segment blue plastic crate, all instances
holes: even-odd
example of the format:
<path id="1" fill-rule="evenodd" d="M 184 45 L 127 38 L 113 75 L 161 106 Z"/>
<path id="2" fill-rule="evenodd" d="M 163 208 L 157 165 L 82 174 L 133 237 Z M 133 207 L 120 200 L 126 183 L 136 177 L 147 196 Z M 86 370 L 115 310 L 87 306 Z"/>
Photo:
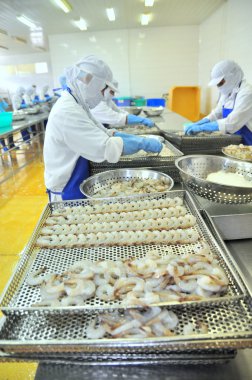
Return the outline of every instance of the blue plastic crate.
<path id="1" fill-rule="evenodd" d="M 145 105 L 152 107 L 161 107 L 159 106 L 165 107 L 165 99 L 161 98 L 150 98 L 152 99 L 147 99 L 147 104 Z"/>
<path id="2" fill-rule="evenodd" d="M 129 107 L 131 104 L 132 98 L 130 97 L 121 97 L 117 98 L 113 98 L 113 100 L 117 106 Z"/>

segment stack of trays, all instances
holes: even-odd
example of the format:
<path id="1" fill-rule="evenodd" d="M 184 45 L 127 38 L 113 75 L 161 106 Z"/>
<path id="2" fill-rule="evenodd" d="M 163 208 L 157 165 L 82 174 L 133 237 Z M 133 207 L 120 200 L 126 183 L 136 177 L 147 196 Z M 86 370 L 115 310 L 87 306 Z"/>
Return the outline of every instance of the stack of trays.
<path id="1" fill-rule="evenodd" d="M 118 198 L 102 200 L 81 200 L 51 204 L 47 206 L 27 246 L 3 295 L 0 306 L 5 316 L 0 327 L 0 348 L 4 354 L 4 360 L 13 359 L 61 361 L 81 361 L 85 363 L 96 362 L 126 364 L 146 363 L 205 364 L 223 362 L 235 356 L 235 349 L 252 347 L 251 304 L 251 295 L 244 284 L 242 277 L 216 231 L 211 232 L 199 213 L 190 195 L 185 191 L 173 191 L 167 194 L 156 194 L 134 198 Z M 103 262 L 128 262 L 134 258 L 138 264 L 143 259 L 150 260 L 153 255 L 159 260 L 173 260 L 180 262 L 188 256 L 197 266 L 197 271 L 208 268 L 207 262 L 215 262 L 221 270 L 212 276 L 222 273 L 223 278 L 227 280 L 224 293 L 214 293 L 197 298 L 184 297 L 162 301 L 151 301 L 144 306 L 139 304 L 132 305 L 123 303 L 123 299 L 102 300 L 97 294 L 89 298 L 85 298 L 83 303 L 66 306 L 61 299 L 57 305 L 41 304 L 42 286 L 31 286 L 32 273 L 43 267 L 47 277 L 51 273 L 67 276 L 70 267 L 80 260 L 94 261 L 96 269 Z M 59 229 L 69 223 L 69 228 L 80 218 L 94 217 L 98 222 L 98 215 L 115 216 L 118 218 L 113 222 L 113 233 L 120 233 L 116 226 L 118 222 L 125 223 L 125 217 L 129 214 L 133 215 L 137 209 L 150 213 L 156 211 L 165 212 L 164 204 L 168 205 L 166 210 L 174 213 L 174 209 L 186 212 L 195 221 L 191 230 L 196 239 L 188 243 L 179 242 L 175 243 L 165 239 L 159 242 L 149 243 L 134 240 L 136 234 L 132 234 L 134 243 L 129 241 L 123 242 L 115 237 L 113 244 L 102 241 L 103 230 L 96 230 L 98 240 L 91 244 L 89 235 L 81 234 L 81 244 L 68 239 L 66 244 L 62 244 L 62 235 L 49 247 L 43 246 L 44 234 L 55 220 Z M 123 335 L 118 330 L 118 335 L 108 332 L 99 337 L 102 318 L 107 318 L 107 323 L 126 317 L 126 323 L 130 323 L 129 314 L 133 319 L 135 324 L 140 325 L 137 317 L 144 318 L 143 323 L 148 322 L 144 329 L 133 329 L 133 336 Z M 162 334 L 158 332 L 149 334 L 156 313 L 164 318 L 170 315 L 166 323 L 176 323 Z M 126 232 L 134 232 L 133 221 L 127 225 Z M 73 284 L 64 276 L 68 289 L 74 290 Z M 45 292 L 50 296 L 56 291 L 53 287 Z M 203 258 L 206 264 L 200 267 L 198 260 Z M 52 286 L 59 286 L 57 277 Z M 140 282 L 147 281 L 150 277 L 144 279 L 139 276 Z M 183 275 L 174 272 L 173 278 Z M 208 246 L 208 253 L 202 253 Z M 68 238 L 71 234 L 64 232 Z M 149 235 L 155 232 L 150 229 Z M 78 228 L 82 228 L 79 220 Z M 156 327 L 160 329 L 159 321 Z"/>
<path id="2" fill-rule="evenodd" d="M 231 135 L 227 134 L 223 135 L 219 135 L 209 134 L 209 136 L 187 136 L 183 135 L 181 136 L 176 133 L 178 132 L 168 132 L 162 131 L 162 135 L 168 140 L 172 143 L 186 155 L 191 154 L 222 154 L 222 148 L 228 145 L 233 144 L 239 144 L 241 141 L 241 135 Z"/>

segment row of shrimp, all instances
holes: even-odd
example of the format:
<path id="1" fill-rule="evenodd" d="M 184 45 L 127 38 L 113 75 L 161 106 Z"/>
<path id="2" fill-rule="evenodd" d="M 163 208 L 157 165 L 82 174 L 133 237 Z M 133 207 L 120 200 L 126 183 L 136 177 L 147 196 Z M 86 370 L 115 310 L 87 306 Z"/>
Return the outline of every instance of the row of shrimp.
<path id="1" fill-rule="evenodd" d="M 206 246 L 198 247 L 197 253 L 178 256 L 168 255 L 162 257 L 157 251 L 150 251 L 146 257 L 114 261 L 110 260 L 104 260 L 93 262 L 89 260 L 82 260 L 75 263 L 61 274 L 49 274 L 44 270 L 31 274 L 27 279 L 27 284 L 31 286 L 39 286 L 43 305 L 54 306 L 68 306 L 75 305 L 80 306 L 86 304 L 87 300 L 95 297 L 103 302 L 119 302 L 123 307 L 138 306 L 144 307 L 162 302 L 180 301 L 195 301 L 224 294 L 227 290 L 228 278 L 215 257 L 207 253 Z"/>
<path id="2" fill-rule="evenodd" d="M 93 223 L 97 222 L 101 223 L 108 222 L 116 222 L 122 220 L 135 220 L 150 219 L 165 218 L 185 216 L 188 212 L 184 206 L 172 206 L 168 208 L 159 209 L 159 208 L 139 210 L 138 211 L 118 212 L 85 214 L 84 211 L 86 209 L 82 209 L 82 213 L 71 213 L 63 215 L 53 215 L 47 218 L 45 224 L 52 226 L 56 224 L 74 224 Z"/>
<path id="3" fill-rule="evenodd" d="M 107 222 L 82 223 L 76 224 L 60 224 L 45 226 L 41 229 L 41 235 L 49 235 L 56 234 L 54 235 L 67 234 L 94 233 L 103 232 L 131 230 L 133 231 L 146 230 L 167 230 L 181 228 L 183 229 L 193 227 L 196 223 L 196 219 L 193 215 L 187 214 L 186 215 L 177 217 L 173 216 L 169 218 L 144 219 L 134 220 L 123 220 Z"/>
<path id="4" fill-rule="evenodd" d="M 197 242 L 200 237 L 198 231 L 191 228 L 186 229 L 156 230 L 119 231 L 103 232 L 84 234 L 74 234 L 70 233 L 62 234 L 41 235 L 36 241 L 36 245 L 43 248 L 66 248 L 83 247 L 112 246 L 119 246 L 151 244 L 165 244 L 169 245 L 180 244 L 191 244 Z"/>
<path id="5" fill-rule="evenodd" d="M 98 315 L 87 325 L 85 333 L 88 339 L 92 339 L 111 338 L 115 339 L 119 338 L 132 339 L 151 338 L 155 337 L 172 336 L 180 334 L 186 335 L 201 334 L 208 334 L 208 326 L 204 323 L 196 321 L 196 323 L 189 322 L 179 326 L 181 323 L 177 314 L 170 310 L 155 306 L 139 309 L 128 309 L 123 312 L 115 311 Z"/>
<path id="6" fill-rule="evenodd" d="M 165 198 L 155 199 L 133 200 L 129 202 L 116 202 L 102 203 L 97 201 L 92 204 L 87 204 L 84 206 L 78 206 L 68 207 L 70 206 L 55 208 L 52 212 L 52 216 L 65 216 L 71 214 L 83 214 L 84 211 L 85 214 L 106 213 L 128 211 L 134 211 L 147 209 L 154 208 L 165 208 L 179 206 L 183 205 L 183 200 L 178 197 L 171 198 L 167 197 Z"/>

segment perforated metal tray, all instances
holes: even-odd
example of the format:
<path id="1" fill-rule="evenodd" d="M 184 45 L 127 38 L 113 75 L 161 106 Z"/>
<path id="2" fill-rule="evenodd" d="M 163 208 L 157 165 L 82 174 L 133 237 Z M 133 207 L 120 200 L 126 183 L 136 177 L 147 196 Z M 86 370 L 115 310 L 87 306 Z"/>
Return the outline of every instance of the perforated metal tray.
<path id="1" fill-rule="evenodd" d="M 201 243 L 178 245 L 164 245 L 114 246 L 110 247 L 104 246 L 89 248 L 45 249 L 39 248 L 35 246 L 36 241 L 40 234 L 41 228 L 53 209 L 57 209 L 65 205 L 70 206 L 78 206 L 83 207 L 83 213 L 86 205 L 95 204 L 103 202 L 107 203 L 120 202 L 131 202 L 132 198 L 124 198 L 116 198 L 102 201 L 98 200 L 82 200 L 54 203 L 47 206 L 23 254 L 19 263 L 2 296 L 0 307 L 5 314 L 16 313 L 35 313 L 43 311 L 47 314 L 65 314 L 89 312 L 109 310 L 117 308 L 122 308 L 119 301 L 113 301 L 107 302 L 94 298 L 87 300 L 85 306 L 54 307 L 33 307 L 34 304 L 40 301 L 40 294 L 39 289 L 30 286 L 26 284 L 26 279 L 29 275 L 29 273 L 37 270 L 42 267 L 46 267 L 49 273 L 60 273 L 66 270 L 70 265 L 79 260 L 91 257 L 93 261 L 107 259 L 117 260 L 124 259 L 131 257 L 144 257 L 149 251 L 154 249 L 162 255 L 193 253 Z M 217 297 L 198 302 L 196 304 L 214 303 L 228 303 L 244 297 L 247 293 L 246 289 L 240 275 L 231 258 L 228 252 L 223 249 L 212 236 L 198 211 L 188 192 L 184 191 L 171 191 L 168 196 L 172 198 L 176 196 L 182 198 L 189 212 L 196 216 L 197 224 L 197 229 L 201 237 L 209 244 L 212 254 L 217 256 L 219 262 L 229 279 L 228 293 L 222 297 Z M 167 194 L 156 194 L 146 197 L 138 196 L 138 199 L 159 199 L 167 197 Z M 196 301 L 187 301 L 183 305 L 193 305 Z M 184 303 L 172 301 L 168 305 L 175 304 L 181 305 Z M 163 302 L 161 305 L 168 304 Z"/>
<path id="2" fill-rule="evenodd" d="M 205 152 L 205 153 L 210 151 L 214 154 L 215 153 L 221 153 L 223 147 L 227 145 L 234 144 L 239 144 L 242 139 L 240 135 L 231 135 L 227 134 L 223 135 L 213 135 L 209 134 L 209 136 L 188 136 L 184 135 L 182 136 L 178 135 L 175 131 L 171 132 L 162 131 L 162 135 L 168 140 L 177 146 L 181 150 L 185 153 L 196 153 Z"/>
<path id="3" fill-rule="evenodd" d="M 113 164 L 106 161 L 99 163 L 97 163 L 90 161 L 90 165 L 91 171 L 95 169 L 102 168 L 106 168 L 106 170 L 112 169 L 123 168 L 149 167 L 156 166 L 154 167 L 161 166 L 170 166 L 175 167 L 175 159 L 179 157 L 183 156 L 183 153 L 173 146 L 169 141 L 165 140 L 164 143 L 167 147 L 175 155 L 171 156 L 167 156 L 163 157 L 156 154 L 152 156 L 133 157 L 127 156 L 122 156 L 118 162 Z"/>
<path id="4" fill-rule="evenodd" d="M 116 129 L 117 131 L 135 135 L 150 134 L 157 135 L 161 135 L 160 129 L 156 126 L 154 126 L 151 128 L 148 127 L 141 124 L 139 125 L 129 126 L 129 125 L 121 127 L 119 126 L 113 126 L 112 130 L 113 129 Z"/>
<path id="5" fill-rule="evenodd" d="M 118 359 L 125 359 L 139 355 L 155 356 L 161 353 L 166 355 L 180 353 L 188 354 L 195 359 L 207 353 L 211 356 L 212 350 L 218 350 L 252 348 L 252 332 L 251 305 L 245 301 L 239 301 L 228 308 L 222 305 L 193 307 L 187 308 L 173 307 L 173 311 L 178 315 L 179 323 L 174 331 L 175 336 L 127 339 L 118 338 L 114 339 L 107 336 L 101 339 L 88 339 L 86 333 L 87 328 L 92 320 L 97 316 L 95 314 L 55 315 L 47 315 L 40 311 L 32 316 L 25 313 L 19 316 L 11 315 L 3 321 L 0 331 L 0 347 L 6 353 L 18 354 L 26 352 L 32 355 L 45 353 L 49 355 L 57 353 L 80 356 L 82 354 L 90 358 L 95 354 L 101 358 L 107 354 L 107 358 L 117 355 Z M 184 326 L 189 323 L 193 323 L 195 331 L 192 335 L 184 334 Z M 209 331 L 203 333 L 199 330 L 203 323 Z"/>

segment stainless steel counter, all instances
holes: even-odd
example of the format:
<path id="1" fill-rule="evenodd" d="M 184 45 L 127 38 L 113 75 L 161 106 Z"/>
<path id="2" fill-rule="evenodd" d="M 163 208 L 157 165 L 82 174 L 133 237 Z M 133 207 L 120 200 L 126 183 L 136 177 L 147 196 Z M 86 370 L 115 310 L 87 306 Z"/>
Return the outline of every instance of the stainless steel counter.
<path id="1" fill-rule="evenodd" d="M 11 129 L 5 132 L 1 133 L 0 134 L 0 138 L 5 138 L 13 134 L 33 125 L 39 124 L 40 123 L 47 119 L 49 114 L 48 112 L 43 112 L 33 115 L 26 115 L 25 119 L 20 121 L 14 121 Z"/>

